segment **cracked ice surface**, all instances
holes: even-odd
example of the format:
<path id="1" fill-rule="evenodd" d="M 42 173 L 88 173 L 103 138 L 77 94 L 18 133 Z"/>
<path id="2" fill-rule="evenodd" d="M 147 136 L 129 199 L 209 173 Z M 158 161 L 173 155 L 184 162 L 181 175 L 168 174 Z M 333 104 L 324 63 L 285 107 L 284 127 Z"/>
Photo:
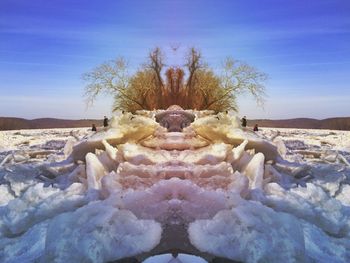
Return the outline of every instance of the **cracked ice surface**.
<path id="1" fill-rule="evenodd" d="M 129 113 L 114 117 L 109 129 L 94 134 L 87 129 L 27 130 L 0 132 L 0 262 L 111 262 L 123 258 L 134 257 L 141 261 L 151 256 L 165 253 L 185 253 L 199 256 L 208 261 L 218 257 L 244 262 L 348 262 L 350 258 L 350 164 L 350 132 L 342 131 L 284 129 L 264 128 L 257 133 L 241 128 L 236 117 L 208 112 L 183 111 L 179 109 L 170 111 Z M 180 254 L 177 258 L 167 255 L 163 256 L 164 262 L 191 262 Z M 153 262 L 151 257 L 145 262 Z"/>

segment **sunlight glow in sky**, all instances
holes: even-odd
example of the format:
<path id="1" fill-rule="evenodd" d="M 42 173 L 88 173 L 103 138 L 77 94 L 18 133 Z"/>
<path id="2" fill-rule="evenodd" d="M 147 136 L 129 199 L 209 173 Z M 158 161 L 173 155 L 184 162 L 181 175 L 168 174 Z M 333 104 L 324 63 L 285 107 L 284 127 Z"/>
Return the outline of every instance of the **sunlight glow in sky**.
<path id="1" fill-rule="evenodd" d="M 255 1 L 202 1 L 198 0 L 152 1 L 120 0 L 116 1 L 52 0 L 0 0 L 0 116 L 31 118 L 50 117 L 75 119 L 80 118 L 100 118 L 111 113 L 112 99 L 102 95 L 92 108 L 86 109 L 83 98 L 84 85 L 81 75 L 107 60 L 120 56 L 127 58 L 133 70 L 143 63 L 149 50 L 155 46 L 161 46 L 169 55 L 169 63 L 180 63 L 177 58 L 171 56 L 171 44 L 180 43 L 180 51 L 192 46 L 198 47 L 212 67 L 217 68 L 226 55 L 243 60 L 270 75 L 266 86 L 267 98 L 264 109 L 257 107 L 253 99 L 243 96 L 239 98 L 240 115 L 246 115 L 250 118 L 269 118 L 276 119 L 302 117 L 323 118 L 341 116 L 350 116 L 350 2 L 346 0 L 279 1 L 275 0 Z"/>

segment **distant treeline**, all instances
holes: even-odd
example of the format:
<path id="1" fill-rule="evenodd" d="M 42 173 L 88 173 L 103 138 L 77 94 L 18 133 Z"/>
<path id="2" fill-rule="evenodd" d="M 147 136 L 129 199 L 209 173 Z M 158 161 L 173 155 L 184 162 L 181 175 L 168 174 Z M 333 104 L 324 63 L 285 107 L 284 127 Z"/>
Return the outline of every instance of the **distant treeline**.
<path id="1" fill-rule="evenodd" d="M 102 126 L 103 119 L 98 120 L 94 119 L 70 120 L 50 118 L 44 118 L 29 120 L 20 118 L 6 117 L 0 117 L 0 130 L 8 130 L 31 129 L 60 128 L 90 127 L 94 123 L 98 126 Z M 248 126 L 253 126 L 257 124 L 261 127 L 291 128 L 314 129 L 348 130 L 350 130 L 350 117 L 340 117 L 338 118 L 332 118 L 321 120 L 306 118 L 301 118 L 281 120 L 270 120 L 266 119 L 250 120 L 248 118 Z"/>

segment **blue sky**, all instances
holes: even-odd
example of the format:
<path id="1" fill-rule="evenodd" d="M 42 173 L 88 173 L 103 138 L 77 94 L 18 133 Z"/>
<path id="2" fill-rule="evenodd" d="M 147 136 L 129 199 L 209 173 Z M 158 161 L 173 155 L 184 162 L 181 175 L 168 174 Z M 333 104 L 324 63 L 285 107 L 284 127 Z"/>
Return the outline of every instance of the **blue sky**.
<path id="1" fill-rule="evenodd" d="M 28 118 L 50 117 L 65 118 L 101 118 L 105 115 L 110 115 L 112 102 L 109 97 L 101 96 L 92 108 L 86 109 L 82 95 L 85 87 L 80 75 L 107 60 L 120 56 L 127 58 L 132 69 L 136 69 L 153 46 L 161 46 L 168 55 L 169 64 L 176 64 L 180 60 L 173 56 L 170 46 L 180 42 L 180 51 L 192 46 L 198 47 L 212 67 L 217 68 L 227 55 L 249 63 L 270 76 L 266 86 L 267 98 L 264 109 L 257 107 L 253 99 L 247 96 L 239 97 L 240 115 L 246 115 L 250 118 L 283 118 L 304 117 L 323 118 L 339 116 L 350 116 L 350 2 L 333 0 L 293 1 L 257 1 L 186 1 L 144 1 L 128 0 L 122 1 L 48 0 L 0 0 L 0 116 L 8 116 Z"/>

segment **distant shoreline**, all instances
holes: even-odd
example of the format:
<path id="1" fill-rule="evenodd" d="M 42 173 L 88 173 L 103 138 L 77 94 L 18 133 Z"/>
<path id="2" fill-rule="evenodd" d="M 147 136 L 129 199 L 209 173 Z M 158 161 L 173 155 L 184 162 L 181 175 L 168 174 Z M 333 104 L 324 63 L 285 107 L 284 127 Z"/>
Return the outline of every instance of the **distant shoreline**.
<path id="1" fill-rule="evenodd" d="M 11 117 L 0 117 L 0 131 L 9 130 L 32 129 L 40 129 L 63 128 L 70 128 L 91 127 L 93 123 L 97 126 L 102 126 L 103 119 L 81 119 L 75 120 L 51 118 L 41 118 L 29 120 L 28 119 Z M 261 127 L 286 128 L 315 129 L 344 130 L 350 130 L 350 117 L 337 117 L 335 118 L 329 118 L 321 120 L 309 118 L 281 119 L 283 120 L 258 119 L 248 120 L 248 126 L 253 126 L 256 124 Z"/>
<path id="2" fill-rule="evenodd" d="M 40 129 L 63 128 L 70 128 L 91 127 L 93 123 L 97 126 L 102 126 L 104 120 L 100 119 L 89 119 L 71 120 L 67 119 L 45 118 L 41 118 L 29 120 L 28 119 L 11 117 L 0 117 L 0 130 L 9 130 L 32 129 Z"/>
<path id="3" fill-rule="evenodd" d="M 341 130 L 345 130 L 350 131 L 350 117 L 336 117 L 334 118 L 330 118 L 318 120 L 319 119 L 305 118 L 284 119 L 280 120 L 272 120 L 264 119 L 248 120 L 248 126 L 254 126 L 254 124 L 258 124 L 261 127 L 285 128 L 313 129 L 318 129 Z"/>

